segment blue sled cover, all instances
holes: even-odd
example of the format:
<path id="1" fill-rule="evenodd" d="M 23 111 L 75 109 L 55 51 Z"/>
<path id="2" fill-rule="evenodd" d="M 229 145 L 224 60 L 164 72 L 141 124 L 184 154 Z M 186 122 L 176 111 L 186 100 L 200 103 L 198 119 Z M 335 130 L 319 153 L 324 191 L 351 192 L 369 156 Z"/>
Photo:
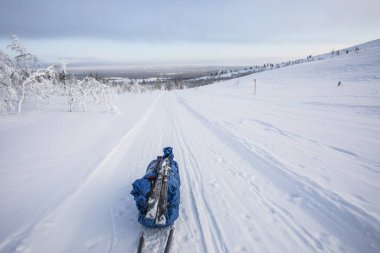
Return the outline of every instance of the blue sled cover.
<path id="1" fill-rule="evenodd" d="M 154 220 L 150 219 L 145 219 L 145 216 L 148 205 L 147 203 L 151 189 L 151 177 L 156 178 L 156 173 L 154 170 L 157 163 L 157 159 L 152 161 L 148 166 L 145 175 L 140 179 L 138 179 L 132 184 L 133 188 L 131 193 L 134 197 L 139 214 L 138 219 L 139 223 L 146 227 L 164 227 L 172 225 L 178 217 L 179 213 L 180 193 L 180 177 L 177 162 L 173 160 L 174 156 L 171 147 L 165 147 L 164 152 L 162 159 L 169 158 L 171 165 L 168 181 L 168 216 L 165 224 L 157 225 Z"/>

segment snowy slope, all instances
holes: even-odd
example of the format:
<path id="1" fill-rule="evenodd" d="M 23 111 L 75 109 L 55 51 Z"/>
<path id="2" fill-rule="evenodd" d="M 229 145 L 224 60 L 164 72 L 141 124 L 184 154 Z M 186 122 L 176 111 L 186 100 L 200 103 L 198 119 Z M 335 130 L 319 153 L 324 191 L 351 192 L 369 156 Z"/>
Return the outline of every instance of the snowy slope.
<path id="1" fill-rule="evenodd" d="M 175 158 L 179 163 L 182 182 L 180 216 L 176 223 L 176 232 L 171 252 L 380 252 L 380 158 L 378 154 L 380 145 L 380 42 L 376 43 L 356 53 L 292 66 L 249 76 L 200 88 L 182 91 L 119 96 L 119 105 L 123 115 L 106 114 L 95 111 L 88 113 L 68 113 L 56 111 L 31 111 L 20 117 L 8 116 L 0 121 L 0 252 L 135 252 L 141 227 L 137 222 L 137 212 L 130 191 L 133 180 L 143 175 L 147 164 L 161 153 L 162 147 L 170 145 L 174 147 Z M 145 252 L 162 252 L 164 230 L 150 233 Z M 257 81 L 257 95 L 253 96 L 253 79 Z"/>

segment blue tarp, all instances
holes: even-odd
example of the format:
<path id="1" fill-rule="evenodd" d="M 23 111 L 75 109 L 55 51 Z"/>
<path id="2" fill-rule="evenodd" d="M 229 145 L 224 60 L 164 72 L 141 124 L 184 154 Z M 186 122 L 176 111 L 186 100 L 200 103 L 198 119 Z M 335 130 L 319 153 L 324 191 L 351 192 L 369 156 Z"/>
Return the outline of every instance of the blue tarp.
<path id="1" fill-rule="evenodd" d="M 174 156 L 171 146 L 164 148 L 164 155 L 162 159 L 169 158 L 171 164 L 171 168 L 168 181 L 168 216 L 165 225 L 156 225 L 154 220 L 149 219 L 145 219 L 145 215 L 147 207 L 147 203 L 151 189 L 151 179 L 152 177 L 156 178 L 156 173 L 154 169 L 157 163 L 157 159 L 150 162 L 147 168 L 146 174 L 140 179 L 136 180 L 133 184 L 133 188 L 131 193 L 134 197 L 139 214 L 138 221 L 143 225 L 147 227 L 151 227 L 168 226 L 172 225 L 177 218 L 179 214 L 180 192 L 180 177 L 177 162 L 173 160 Z"/>

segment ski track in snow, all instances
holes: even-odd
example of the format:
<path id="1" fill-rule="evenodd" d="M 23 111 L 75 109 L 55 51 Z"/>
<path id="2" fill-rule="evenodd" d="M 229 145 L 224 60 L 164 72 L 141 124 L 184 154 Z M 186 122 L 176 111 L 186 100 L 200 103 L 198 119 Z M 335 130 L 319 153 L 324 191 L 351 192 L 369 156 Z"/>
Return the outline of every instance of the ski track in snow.
<path id="1" fill-rule="evenodd" d="M 380 135 L 377 127 L 380 104 L 376 101 L 362 104 L 347 104 L 341 96 L 336 96 L 334 104 L 316 91 L 308 93 L 310 101 L 285 96 L 284 100 L 276 100 L 276 95 L 252 99 L 250 86 L 253 76 L 241 78 L 241 86 L 236 87 L 232 81 L 200 89 L 158 93 L 147 109 L 114 145 L 104 154 L 92 158 L 80 173 L 81 179 L 77 187 L 58 204 L 47 210 L 43 215 L 26 226 L 9 235 L 0 244 L 0 252 L 50 252 L 87 252 L 112 253 L 136 251 L 140 233 L 144 231 L 146 238 L 144 252 L 163 252 L 168 233 L 167 229 L 144 229 L 137 221 L 137 210 L 130 192 L 132 182 L 143 175 L 149 162 L 162 152 L 164 146 L 173 146 L 181 177 L 181 194 L 180 215 L 175 224 L 176 228 L 171 252 L 221 252 L 378 252 L 380 248 L 379 194 L 379 187 L 374 183 L 379 176 L 379 162 L 372 147 L 377 146 Z M 339 141 L 359 129 L 371 137 L 354 136 L 360 145 L 351 147 L 326 137 L 339 135 Z M 279 85 L 274 71 L 254 76 L 268 81 L 268 85 Z M 378 80 L 377 75 L 364 73 L 365 81 Z M 355 99 L 373 100 L 376 96 L 355 95 Z M 296 66 L 282 71 L 285 76 L 299 67 Z M 224 102 L 234 107 L 218 110 Z M 303 64 L 305 69 L 321 65 L 317 62 L 312 65 Z M 347 187 L 356 179 L 358 183 L 352 189 Z M 303 128 L 288 122 L 302 122 Z M 267 92 L 258 85 L 258 94 Z M 346 128 L 341 133 L 333 130 L 340 127 Z M 318 128 L 321 122 L 326 123 L 325 128 Z M 347 124 L 354 116 L 358 121 Z M 346 92 L 344 81 L 340 90 Z M 340 182 L 335 175 L 343 175 Z M 342 70 L 346 76 L 351 72 Z"/>
<path id="2" fill-rule="evenodd" d="M 330 224 L 328 234 L 332 234 L 342 237 L 338 239 L 344 240 L 345 237 L 350 237 L 344 246 L 350 249 L 357 247 L 357 251 L 367 248 L 364 252 L 370 252 L 380 247 L 380 237 L 378 233 L 380 227 L 380 223 L 372 217 L 334 194 L 327 191 L 316 184 L 298 175 L 292 174 L 275 161 L 276 160 L 268 154 L 261 150 L 261 156 L 264 152 L 267 160 L 262 159 L 250 150 L 236 137 L 231 135 L 224 130 L 212 125 L 210 122 L 183 102 L 181 103 L 200 121 L 223 141 L 228 143 L 228 147 L 232 148 L 239 155 L 244 159 L 250 161 L 252 168 L 256 168 L 256 172 L 259 172 L 271 182 L 275 182 L 275 186 L 278 187 L 281 193 L 285 193 L 295 187 L 296 192 L 289 192 L 288 199 L 296 198 L 308 209 L 312 209 L 311 215 L 315 215 L 315 221 L 321 221 Z M 269 208 L 271 212 L 280 218 L 285 224 L 283 225 L 290 227 L 297 236 L 304 242 L 308 244 L 313 248 L 323 250 L 323 244 L 285 209 L 277 204 L 283 202 L 277 198 L 273 201 L 267 199 L 257 199 Z M 247 180 L 249 176 L 237 172 L 243 180 Z M 365 242 L 361 237 L 362 231 L 366 231 Z M 351 235 L 346 235 L 347 231 L 351 231 Z M 347 221 L 352 223 L 351 225 Z"/>

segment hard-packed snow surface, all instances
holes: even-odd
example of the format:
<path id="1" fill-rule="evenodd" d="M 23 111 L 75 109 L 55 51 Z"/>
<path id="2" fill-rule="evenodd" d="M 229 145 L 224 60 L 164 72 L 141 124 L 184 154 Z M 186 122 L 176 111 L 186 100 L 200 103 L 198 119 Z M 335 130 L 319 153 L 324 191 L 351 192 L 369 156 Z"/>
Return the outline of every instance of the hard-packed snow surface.
<path id="1" fill-rule="evenodd" d="M 6 116 L 0 120 L 0 252 L 135 252 L 142 227 L 137 222 L 137 210 L 130 192 L 133 180 L 142 176 L 148 163 L 162 152 L 163 147 L 172 146 L 182 176 L 180 216 L 175 225 L 176 229 L 171 252 L 380 252 L 380 42 L 376 41 L 354 53 L 260 73 L 191 90 L 122 95 L 118 99 L 118 106 L 123 113 L 119 115 L 108 114 L 95 110 L 85 113 L 65 113 L 65 104 L 57 100 L 55 109 L 30 111 L 21 116 Z M 144 252 L 163 252 L 163 231 L 151 232 Z M 256 96 L 252 95 L 254 78 L 257 84 Z"/>

